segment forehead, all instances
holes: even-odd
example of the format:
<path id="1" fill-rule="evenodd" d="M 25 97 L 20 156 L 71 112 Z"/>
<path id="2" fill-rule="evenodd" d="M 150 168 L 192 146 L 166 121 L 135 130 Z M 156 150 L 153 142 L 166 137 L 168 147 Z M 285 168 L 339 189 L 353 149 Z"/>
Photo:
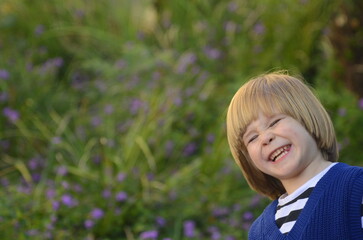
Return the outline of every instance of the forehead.
<path id="1" fill-rule="evenodd" d="M 269 121 L 272 117 L 276 115 L 275 113 L 268 113 L 268 115 L 261 111 L 260 111 L 256 117 L 257 118 L 253 118 L 251 122 L 246 126 L 246 130 L 248 130 L 253 127 L 259 125 L 263 125 Z"/>
<path id="2" fill-rule="evenodd" d="M 269 124 L 270 120 L 274 118 L 276 115 L 280 115 L 280 113 L 274 112 L 267 115 L 264 113 L 260 111 L 258 114 L 258 116 L 250 122 L 250 123 L 246 125 L 244 134 L 243 135 L 243 136 L 247 135 L 252 131 L 256 130 L 258 128 L 262 128 Z"/>
<path id="3" fill-rule="evenodd" d="M 243 134 L 252 126 L 258 122 L 266 121 L 273 116 L 277 114 L 289 114 L 289 112 L 281 101 L 282 100 L 274 97 L 261 97 L 256 99 L 251 99 L 244 101 L 244 105 L 246 105 L 241 108 L 245 109 L 241 117 L 242 126 L 241 129 Z"/>

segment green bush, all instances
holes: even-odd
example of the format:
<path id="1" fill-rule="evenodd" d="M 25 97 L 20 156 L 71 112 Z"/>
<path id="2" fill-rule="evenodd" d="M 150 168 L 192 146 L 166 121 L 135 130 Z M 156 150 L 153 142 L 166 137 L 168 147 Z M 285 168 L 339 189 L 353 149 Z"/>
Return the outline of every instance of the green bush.
<path id="1" fill-rule="evenodd" d="M 347 91 L 335 87 L 330 75 L 334 60 L 329 53 L 331 49 L 322 36 L 329 20 L 337 6 L 338 1 L 274 1 L 263 0 L 247 2 L 231 1 L 145 1 L 81 1 L 46 1 L 5 0 L 0 3 L 0 107 L 0 175 L 1 179 L 0 204 L 0 239 L 214 239 L 246 239 L 249 225 L 269 201 L 251 192 L 231 157 L 225 135 L 225 113 L 231 97 L 240 85 L 250 76 L 275 68 L 287 68 L 307 76 L 314 67 L 319 73 L 306 80 L 315 84 L 317 92 L 333 117 L 341 147 L 341 160 L 354 164 L 361 164 L 361 150 L 362 108 L 356 98 Z"/>

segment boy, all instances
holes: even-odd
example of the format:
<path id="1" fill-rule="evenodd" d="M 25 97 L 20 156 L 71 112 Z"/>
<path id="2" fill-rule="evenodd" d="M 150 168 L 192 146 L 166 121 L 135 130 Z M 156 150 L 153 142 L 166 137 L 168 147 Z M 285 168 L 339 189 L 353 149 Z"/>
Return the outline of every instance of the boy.
<path id="1" fill-rule="evenodd" d="M 227 118 L 227 132 L 228 140 L 232 154 L 252 189 L 274 200 L 254 222 L 249 233 L 249 239 L 275 239 L 363 239 L 362 199 L 363 195 L 363 168 L 349 166 L 342 163 L 337 163 L 338 153 L 336 138 L 333 126 L 329 116 L 319 101 L 305 84 L 297 78 L 278 72 L 263 75 L 249 81 L 240 88 L 233 98 L 228 109 Z"/>

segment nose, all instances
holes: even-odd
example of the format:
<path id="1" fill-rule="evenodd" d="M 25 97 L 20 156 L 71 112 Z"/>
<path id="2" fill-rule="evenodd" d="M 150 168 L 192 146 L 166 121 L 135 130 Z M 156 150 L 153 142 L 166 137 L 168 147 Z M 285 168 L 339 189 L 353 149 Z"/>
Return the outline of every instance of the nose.
<path id="1" fill-rule="evenodd" d="M 263 145 L 267 145 L 271 143 L 275 138 L 275 135 L 269 132 L 268 132 L 264 134 L 263 133 L 262 141 Z"/>

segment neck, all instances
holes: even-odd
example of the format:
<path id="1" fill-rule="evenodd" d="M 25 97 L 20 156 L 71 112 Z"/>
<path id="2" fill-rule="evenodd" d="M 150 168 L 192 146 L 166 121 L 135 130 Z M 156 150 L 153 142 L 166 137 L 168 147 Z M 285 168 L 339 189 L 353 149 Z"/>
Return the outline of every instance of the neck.
<path id="1" fill-rule="evenodd" d="M 309 164 L 299 175 L 292 179 L 281 179 L 281 181 L 288 195 L 289 195 L 295 191 L 304 184 L 315 176 L 321 172 L 330 165 L 333 163 L 325 160 L 320 160 L 322 161 L 315 161 Z"/>

